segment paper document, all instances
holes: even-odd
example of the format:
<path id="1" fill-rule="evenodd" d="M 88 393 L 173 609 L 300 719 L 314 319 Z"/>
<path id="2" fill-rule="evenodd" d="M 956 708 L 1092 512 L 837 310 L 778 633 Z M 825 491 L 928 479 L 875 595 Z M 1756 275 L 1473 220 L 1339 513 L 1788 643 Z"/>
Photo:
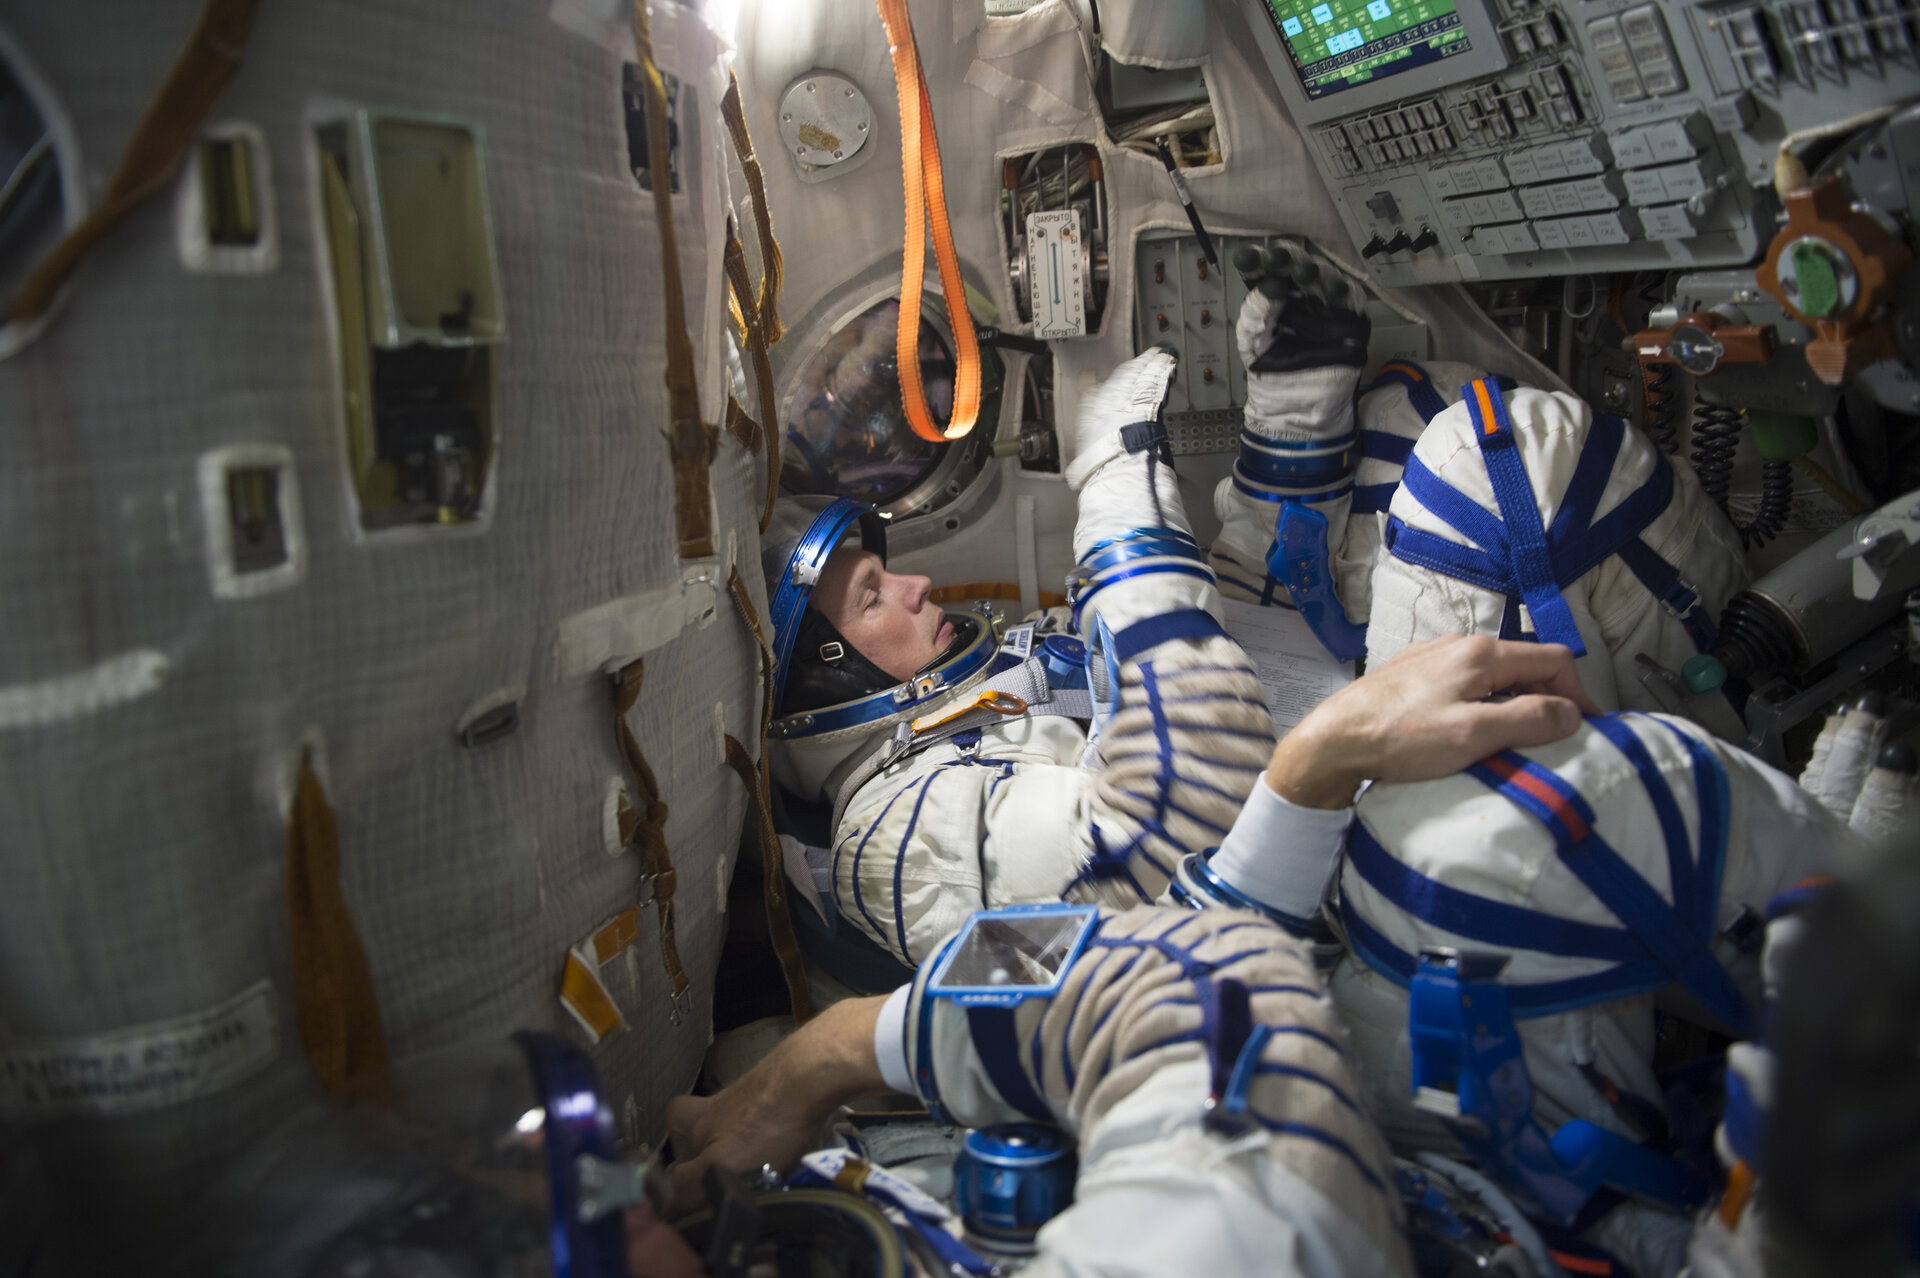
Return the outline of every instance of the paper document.
<path id="1" fill-rule="evenodd" d="M 1263 686 L 1278 735 L 1284 737 L 1313 707 L 1355 678 L 1354 663 L 1334 661 L 1298 611 L 1283 606 L 1263 607 L 1251 603 L 1223 600 L 1225 628 L 1250 656 Z"/>

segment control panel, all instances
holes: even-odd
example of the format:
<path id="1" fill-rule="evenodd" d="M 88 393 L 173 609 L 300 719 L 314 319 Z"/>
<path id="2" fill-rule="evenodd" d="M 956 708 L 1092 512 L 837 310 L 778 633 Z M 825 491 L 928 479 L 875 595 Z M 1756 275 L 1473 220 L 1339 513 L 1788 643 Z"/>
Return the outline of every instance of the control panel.
<path id="1" fill-rule="evenodd" d="M 1311 9 L 1303 20 L 1289 0 L 1248 0 L 1262 46 L 1358 251 L 1376 280 L 1397 285 L 1751 263 L 1771 238 L 1779 205 L 1773 194 L 1773 159 L 1786 136 L 1920 95 L 1920 0 L 1785 0 L 1781 3 L 1650 3 L 1644 0 L 1461 0 L 1459 42 L 1496 55 L 1497 67 L 1454 56 L 1363 61 L 1349 103 L 1337 92 L 1314 92 L 1353 37 L 1316 36 Z M 1375 0 L 1381 10 L 1413 0 Z"/>

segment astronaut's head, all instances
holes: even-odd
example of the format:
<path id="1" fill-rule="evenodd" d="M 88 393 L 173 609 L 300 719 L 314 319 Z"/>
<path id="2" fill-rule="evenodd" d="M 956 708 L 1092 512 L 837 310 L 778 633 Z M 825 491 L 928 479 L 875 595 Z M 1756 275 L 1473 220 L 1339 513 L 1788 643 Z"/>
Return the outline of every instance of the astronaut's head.
<path id="1" fill-rule="evenodd" d="M 898 683 L 936 661 L 957 633 L 941 607 L 931 600 L 932 583 L 928 577 L 889 572 L 880 554 L 845 543 L 832 552 L 811 595 L 810 606 L 867 660 Z"/>
<path id="2" fill-rule="evenodd" d="M 924 699 L 909 688 L 907 696 L 892 695 L 919 676 L 938 669 L 981 637 L 977 618 L 944 611 L 931 597 L 932 584 L 927 577 L 894 573 L 887 569 L 884 525 L 872 508 L 851 499 L 815 498 L 783 498 L 764 544 L 763 559 L 773 617 L 776 715 L 783 719 L 887 695 L 853 720 L 861 723 Z"/>

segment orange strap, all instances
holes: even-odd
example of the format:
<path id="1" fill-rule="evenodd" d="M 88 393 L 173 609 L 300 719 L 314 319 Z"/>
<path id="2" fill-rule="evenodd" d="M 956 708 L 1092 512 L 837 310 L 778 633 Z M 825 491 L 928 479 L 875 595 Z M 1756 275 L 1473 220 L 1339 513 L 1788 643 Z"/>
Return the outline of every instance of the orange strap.
<path id="1" fill-rule="evenodd" d="M 669 814 L 654 775 L 625 719 L 636 704 L 643 680 L 643 660 L 636 660 L 621 669 L 613 681 L 613 709 L 616 744 L 633 783 L 632 802 L 618 809 L 619 833 L 624 844 L 637 847 L 640 855 L 642 886 L 650 886 L 658 917 L 662 965 L 669 982 L 673 1023 L 678 1024 L 685 1013 L 690 982 L 678 952 L 673 906 L 677 878 L 663 829 Z"/>
<path id="2" fill-rule="evenodd" d="M 333 808 L 310 758 L 303 761 L 288 824 L 285 885 L 289 924 L 290 963 L 297 1020 L 308 1059 L 323 1089 L 331 1096 L 348 1099 L 383 1099 L 391 1095 L 394 1084 L 379 1003 L 370 967 L 342 888 L 339 832 Z"/>
<path id="3" fill-rule="evenodd" d="M 694 349 L 687 327 L 685 301 L 673 212 L 665 83 L 653 56 L 648 0 L 632 0 L 632 26 L 646 103 L 649 166 L 662 262 L 661 291 L 666 313 L 667 365 L 665 379 L 669 392 L 668 448 L 674 476 L 676 530 L 680 558 L 699 558 L 714 554 L 709 470 L 718 440 L 700 420 Z"/>
<path id="4" fill-rule="evenodd" d="M 765 532 L 771 522 L 778 493 L 781 464 L 779 431 L 774 420 L 776 408 L 767 337 L 762 325 L 764 316 L 755 300 L 742 246 L 729 219 L 724 261 L 732 306 L 740 325 L 743 345 L 754 373 L 761 416 L 768 425 L 763 435 L 759 423 L 746 415 L 733 398 L 729 397 L 729 428 L 741 433 L 735 417 L 744 418 L 755 441 L 764 438 L 767 443 L 767 485 L 764 508 L 760 518 L 760 531 Z"/>
<path id="5" fill-rule="evenodd" d="M 99 206 L 61 240 L 37 266 L 7 307 L 7 319 L 23 323 L 39 318 L 51 306 L 61 286 L 90 251 L 171 177 L 218 97 L 238 70 L 254 21 L 259 0 L 206 0 L 187 44 L 136 127 Z"/>
<path id="6" fill-rule="evenodd" d="M 964 438 L 974 427 L 981 407 L 981 373 L 979 349 L 966 299 L 948 217 L 934 119 L 905 0 L 876 0 L 888 37 L 898 96 L 901 130 L 905 223 L 900 309 L 896 351 L 902 395 L 910 426 L 918 437 L 935 442 Z M 952 415 L 944 433 L 933 421 L 926 400 L 919 359 L 920 312 L 927 227 L 930 223 L 948 319 L 955 339 L 957 366 Z"/>
<path id="7" fill-rule="evenodd" d="M 758 615 L 736 564 L 730 574 L 729 589 L 742 620 L 753 634 L 759 647 L 762 678 L 762 710 L 759 726 L 759 766 L 743 745 L 728 733 L 725 738 L 728 765 L 738 774 L 754 807 L 757 833 L 762 854 L 763 904 L 770 940 L 787 984 L 795 1022 L 804 1024 L 815 1014 L 785 891 L 785 874 L 780 845 L 773 821 L 768 773 L 765 769 L 769 725 L 772 717 L 773 658 Z"/>

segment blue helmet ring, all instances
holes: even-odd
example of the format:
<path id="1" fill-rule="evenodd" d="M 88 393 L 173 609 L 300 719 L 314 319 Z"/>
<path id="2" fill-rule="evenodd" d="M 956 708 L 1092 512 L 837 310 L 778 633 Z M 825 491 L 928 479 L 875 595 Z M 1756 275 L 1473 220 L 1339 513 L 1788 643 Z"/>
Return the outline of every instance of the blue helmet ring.
<path id="1" fill-rule="evenodd" d="M 829 558 L 852 528 L 857 525 L 863 548 L 886 560 L 884 522 L 870 505 L 843 496 L 827 504 L 809 523 L 786 558 L 777 583 L 769 570 L 770 608 L 773 632 L 774 681 L 773 704 L 779 706 L 784 696 L 790 660 L 812 592 Z"/>

